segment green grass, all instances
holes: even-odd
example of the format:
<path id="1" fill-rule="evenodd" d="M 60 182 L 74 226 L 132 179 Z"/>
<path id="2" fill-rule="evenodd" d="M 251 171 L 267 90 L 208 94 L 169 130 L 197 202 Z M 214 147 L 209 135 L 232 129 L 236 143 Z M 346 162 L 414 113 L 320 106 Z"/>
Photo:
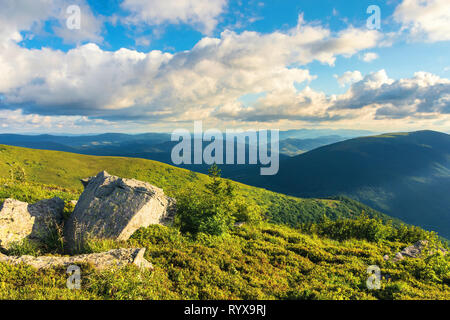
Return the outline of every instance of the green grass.
<path id="1" fill-rule="evenodd" d="M 385 254 L 392 256 L 417 238 L 425 235 L 422 231 L 394 232 L 392 227 L 380 227 L 380 222 L 346 222 L 345 218 L 354 218 L 364 212 L 384 219 L 388 218 L 348 198 L 322 199 L 299 199 L 235 183 L 238 193 L 249 202 L 254 202 L 262 207 L 269 222 L 235 228 L 223 236 L 217 237 L 200 233 L 196 237 L 181 234 L 176 228 L 155 225 L 139 230 L 126 242 L 104 241 L 91 242 L 83 249 L 85 253 L 100 252 L 119 247 L 146 247 L 146 257 L 156 268 L 152 271 L 143 271 L 131 266 L 118 270 L 98 271 L 87 265 L 82 265 L 82 290 L 71 290 L 66 287 L 68 275 L 63 267 L 40 271 L 25 265 L 0 264 L 0 299 L 446 299 L 450 299 L 450 256 L 435 254 L 425 258 L 409 259 L 396 263 L 382 260 Z M 193 185 L 201 190 L 208 180 L 206 176 L 147 160 L 76 155 L 67 153 L 0 146 L 0 202 L 9 197 L 32 203 L 42 199 L 58 196 L 67 201 L 66 215 L 74 209 L 67 202 L 77 198 L 83 189 L 78 179 L 93 175 L 105 169 L 112 174 L 146 181 L 163 188 L 170 196 Z M 8 254 L 61 254 L 60 239 L 57 235 L 39 247 L 26 241 L 13 247 Z M 370 290 L 366 288 L 367 268 L 371 265 L 379 265 L 383 275 L 380 290 Z M 319 225 L 311 223 L 322 219 L 324 215 L 338 221 Z M 371 228 L 377 232 L 367 232 Z"/>
<path id="2" fill-rule="evenodd" d="M 117 243 L 109 241 L 92 244 L 87 252 L 102 251 L 119 246 L 140 247 L 147 248 L 145 257 L 154 264 L 154 271 L 141 271 L 132 265 L 123 269 L 99 272 L 87 265 L 82 266 L 82 290 L 70 290 L 66 288 L 67 273 L 63 268 L 41 271 L 37 271 L 27 266 L 13 266 L 0 263 L 0 299 L 446 299 L 450 299 L 450 276 L 449 259 L 437 254 L 426 259 L 406 259 L 398 263 L 382 260 L 385 254 L 392 255 L 408 244 L 394 241 L 371 242 L 353 239 L 338 241 L 301 232 L 286 226 L 264 224 L 257 226 L 244 226 L 233 230 L 225 237 L 211 237 L 203 234 L 195 239 L 181 234 L 174 228 L 155 225 L 138 231 L 127 242 Z M 369 290 L 366 286 L 368 265 L 378 265 L 382 271 L 381 290 Z"/>

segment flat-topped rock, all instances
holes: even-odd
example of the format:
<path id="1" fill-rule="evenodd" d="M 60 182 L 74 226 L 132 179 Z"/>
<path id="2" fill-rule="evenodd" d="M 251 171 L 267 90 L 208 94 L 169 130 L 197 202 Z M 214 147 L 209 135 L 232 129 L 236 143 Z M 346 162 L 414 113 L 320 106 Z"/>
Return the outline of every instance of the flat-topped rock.
<path id="1" fill-rule="evenodd" d="M 154 224 L 166 224 L 170 222 L 174 212 L 174 200 L 164 194 L 163 190 L 145 182 L 113 176 L 104 171 L 96 176 L 82 180 L 85 189 L 80 197 L 72 214 L 66 223 L 64 232 L 67 249 L 71 252 L 75 252 L 88 239 L 102 239 L 127 240 L 137 229 Z"/>
<path id="2" fill-rule="evenodd" d="M 63 218 L 64 202 L 62 199 L 55 197 L 56 198 L 43 200 L 31 205 L 11 198 L 6 199 L 0 208 L 0 246 L 7 250 L 13 242 L 18 242 L 27 238 L 34 239 L 43 239 L 55 225 L 61 225 Z"/>
<path id="3" fill-rule="evenodd" d="M 29 265 L 37 269 L 47 269 L 57 267 L 67 267 L 71 265 L 86 264 L 90 264 L 95 268 L 100 270 L 112 268 L 120 268 L 130 264 L 133 264 L 142 269 L 153 269 L 153 265 L 144 258 L 145 248 L 135 249 L 137 248 L 122 248 L 120 249 L 114 249 L 106 252 L 89 254 L 85 254 L 73 256 L 65 256 L 61 257 L 55 256 L 43 256 L 35 257 L 26 255 L 24 256 L 7 256 L 0 253 L 0 263 L 19 264 L 24 264 Z"/>

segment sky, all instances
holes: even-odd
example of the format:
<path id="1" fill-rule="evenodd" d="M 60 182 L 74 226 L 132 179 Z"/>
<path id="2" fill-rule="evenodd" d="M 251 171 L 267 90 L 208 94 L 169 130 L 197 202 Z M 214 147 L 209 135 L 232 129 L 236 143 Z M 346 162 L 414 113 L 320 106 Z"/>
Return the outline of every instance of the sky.
<path id="1" fill-rule="evenodd" d="M 194 121 L 202 119 L 205 128 L 281 129 L 319 128 L 338 129 L 361 129 L 379 132 L 410 131 L 428 129 L 450 133 L 450 1 L 446 0 L 259 0 L 254 1 L 210 0 L 0 0 L 0 133 L 60 133 L 81 134 L 107 132 L 137 133 L 162 131 L 170 132 L 177 128 L 192 130 Z"/>

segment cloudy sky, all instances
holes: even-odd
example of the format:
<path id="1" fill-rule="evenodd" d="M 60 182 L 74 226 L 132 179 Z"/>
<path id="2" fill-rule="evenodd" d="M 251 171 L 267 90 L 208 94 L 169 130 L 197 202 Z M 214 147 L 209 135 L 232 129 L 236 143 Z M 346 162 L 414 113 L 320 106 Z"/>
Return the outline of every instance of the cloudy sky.
<path id="1" fill-rule="evenodd" d="M 335 128 L 366 129 L 380 132 L 428 129 L 450 132 L 450 1 L 446 0 L 270 0 L 243 1 L 221 0 L 0 0 L 0 132 L 33 133 L 75 133 L 171 131 L 175 128 L 191 128 L 194 120 L 203 120 L 205 127 L 224 128 Z M 381 19 L 377 28 L 376 11 L 367 10 L 370 5 L 378 5 Z"/>

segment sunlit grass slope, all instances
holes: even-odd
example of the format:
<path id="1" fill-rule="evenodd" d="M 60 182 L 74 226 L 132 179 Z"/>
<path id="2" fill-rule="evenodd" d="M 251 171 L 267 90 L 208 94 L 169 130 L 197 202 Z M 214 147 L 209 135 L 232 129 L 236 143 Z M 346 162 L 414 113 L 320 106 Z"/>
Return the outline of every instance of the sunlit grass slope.
<path id="1" fill-rule="evenodd" d="M 52 191 L 50 195 L 57 195 L 62 192 L 65 199 L 72 198 L 76 200 L 82 191 L 82 185 L 80 179 L 95 175 L 100 171 L 105 170 L 114 175 L 146 181 L 163 189 L 168 195 L 176 197 L 177 193 L 184 189 L 191 187 L 202 189 L 207 181 L 208 176 L 154 161 L 134 158 L 90 156 L 56 151 L 39 150 L 0 145 L 0 178 L 3 182 L 0 186 L 0 202 L 9 197 L 13 197 L 19 200 L 34 202 L 43 198 L 43 189 Z M 290 197 L 263 189 L 245 185 L 236 182 L 238 193 L 244 196 L 248 202 L 253 202 L 262 207 L 267 218 L 271 221 L 295 226 L 300 223 L 315 221 L 325 215 L 333 218 L 358 216 L 363 210 L 370 216 L 377 216 L 387 220 L 387 216 L 357 202 L 346 198 L 322 199 L 303 199 Z"/>

